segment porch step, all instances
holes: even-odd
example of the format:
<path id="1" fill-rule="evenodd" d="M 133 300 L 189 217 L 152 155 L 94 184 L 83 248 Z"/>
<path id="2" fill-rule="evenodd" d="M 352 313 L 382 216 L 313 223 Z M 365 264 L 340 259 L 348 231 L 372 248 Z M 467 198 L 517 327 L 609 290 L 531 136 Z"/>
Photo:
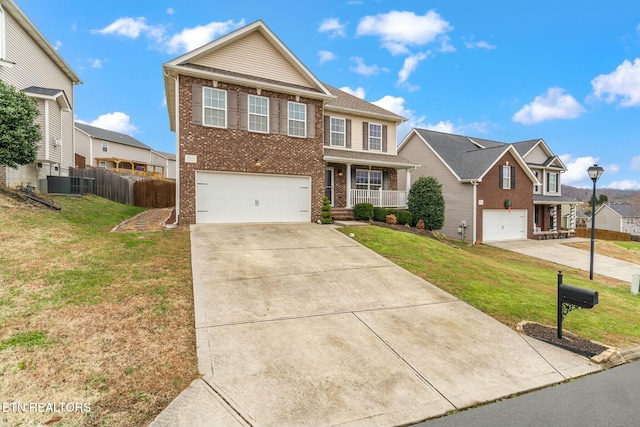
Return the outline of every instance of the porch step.
<path id="1" fill-rule="evenodd" d="M 336 221 L 350 221 L 354 220 L 353 209 L 349 208 L 333 208 L 332 211 L 332 216 L 335 222 Z"/>

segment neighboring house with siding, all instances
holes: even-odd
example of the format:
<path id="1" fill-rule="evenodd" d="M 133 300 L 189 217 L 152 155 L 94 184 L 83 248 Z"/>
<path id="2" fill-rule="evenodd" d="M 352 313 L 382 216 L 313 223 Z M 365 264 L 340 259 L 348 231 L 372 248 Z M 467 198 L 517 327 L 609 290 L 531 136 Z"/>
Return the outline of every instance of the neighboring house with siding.
<path id="1" fill-rule="evenodd" d="M 129 135 L 92 126 L 84 123 L 75 122 L 76 153 L 84 158 L 85 165 L 95 167 L 104 168 L 118 172 L 151 177 L 166 178 L 175 177 L 175 161 L 169 161 L 171 155 L 154 151 L 151 147 Z"/>
<path id="2" fill-rule="evenodd" d="M 0 185 L 15 187 L 29 182 L 37 188 L 39 180 L 49 175 L 69 176 L 69 167 L 74 166 L 74 133 L 73 129 L 74 111 L 74 85 L 83 83 L 60 55 L 12 0 L 0 0 L 0 79 L 16 88 L 37 101 L 39 113 L 36 121 L 40 126 L 42 138 L 38 143 L 36 161 L 32 164 L 11 168 L 0 166 Z"/>
<path id="3" fill-rule="evenodd" d="M 179 223 L 261 222 L 302 222 L 319 220 L 323 197 L 328 197 L 335 208 L 350 208 L 357 202 L 370 202 L 378 206 L 402 207 L 406 205 L 406 192 L 397 190 L 397 171 L 416 167 L 413 163 L 398 156 L 396 150 L 396 129 L 404 118 L 319 81 L 274 34 L 262 21 L 257 21 L 164 64 L 165 88 L 171 130 L 177 133 L 177 214 Z"/>
<path id="4" fill-rule="evenodd" d="M 448 237 L 457 237 L 474 243 L 556 236 L 560 230 L 561 204 L 572 205 L 569 232 L 575 228 L 576 206 L 580 202 L 560 196 L 560 174 L 566 170 L 560 159 L 551 152 L 543 140 L 524 141 L 512 144 L 472 137 L 444 133 L 422 129 L 413 129 L 400 144 L 397 153 L 421 165 L 411 175 L 411 179 L 405 180 L 403 171 L 399 172 L 400 189 L 405 189 L 403 182 L 413 183 L 421 176 L 433 176 L 441 183 L 445 206 L 445 222 L 442 230 Z"/>
<path id="5" fill-rule="evenodd" d="M 604 204 L 595 211 L 595 221 L 596 229 L 601 229 L 633 234 L 631 235 L 640 235 L 640 205 L 628 204 Z M 588 227 L 591 228 L 591 221 L 589 217 Z"/>

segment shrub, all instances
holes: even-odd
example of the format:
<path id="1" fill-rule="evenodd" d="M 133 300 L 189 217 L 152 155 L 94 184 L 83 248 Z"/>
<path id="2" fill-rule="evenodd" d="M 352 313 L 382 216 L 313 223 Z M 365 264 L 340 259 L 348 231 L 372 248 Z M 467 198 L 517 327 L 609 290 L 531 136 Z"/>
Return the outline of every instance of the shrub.
<path id="1" fill-rule="evenodd" d="M 321 207 L 321 223 L 324 224 L 329 224 L 333 222 L 332 213 L 332 208 L 330 202 L 330 200 L 326 197 L 324 197 L 322 209 Z"/>
<path id="2" fill-rule="evenodd" d="M 373 216 L 373 205 L 369 203 L 359 203 L 354 205 L 353 211 L 355 220 L 371 220 Z"/>
<path id="3" fill-rule="evenodd" d="M 387 209 L 387 214 L 392 214 L 398 218 L 398 212 L 400 212 L 396 209 Z"/>
<path id="4" fill-rule="evenodd" d="M 425 224 L 423 220 L 421 218 L 416 224 L 416 228 L 422 230 L 426 229 L 425 228 Z"/>
<path id="5" fill-rule="evenodd" d="M 444 224 L 445 203 L 442 193 L 442 186 L 435 177 L 420 177 L 411 187 L 407 200 L 408 209 L 412 212 L 414 223 L 422 219 L 427 230 L 431 231 L 441 229 Z"/>
<path id="6" fill-rule="evenodd" d="M 399 224 L 404 225 L 411 225 L 413 216 L 411 212 L 409 211 L 399 211 L 398 214 L 397 220 Z"/>
<path id="7" fill-rule="evenodd" d="M 373 210 L 373 217 L 374 221 L 383 222 L 385 222 L 388 213 L 387 209 L 380 207 L 374 207 Z"/>
<path id="8" fill-rule="evenodd" d="M 393 214 L 388 214 L 386 217 L 386 223 L 391 225 L 395 225 L 397 222 L 396 216 Z"/>

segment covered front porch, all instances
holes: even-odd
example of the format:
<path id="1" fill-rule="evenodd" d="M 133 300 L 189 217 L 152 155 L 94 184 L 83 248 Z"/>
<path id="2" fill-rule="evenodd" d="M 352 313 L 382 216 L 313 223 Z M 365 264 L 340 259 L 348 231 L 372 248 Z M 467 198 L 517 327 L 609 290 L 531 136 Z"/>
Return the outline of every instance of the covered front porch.
<path id="1" fill-rule="evenodd" d="M 555 238 L 565 238 L 574 236 L 577 225 L 577 208 L 582 202 L 572 199 L 564 197 L 552 196 L 534 195 L 534 213 L 533 232 L 534 238 L 542 239 Z"/>
<path id="2" fill-rule="evenodd" d="M 389 208 L 407 208 L 407 191 L 398 191 L 397 174 L 397 169 L 405 169 L 408 188 L 410 183 L 410 170 L 417 166 L 397 156 L 374 153 L 367 153 L 333 149 L 325 149 L 325 195 L 330 201 L 334 208 L 350 208 L 359 203 L 370 203 L 375 206 Z"/>

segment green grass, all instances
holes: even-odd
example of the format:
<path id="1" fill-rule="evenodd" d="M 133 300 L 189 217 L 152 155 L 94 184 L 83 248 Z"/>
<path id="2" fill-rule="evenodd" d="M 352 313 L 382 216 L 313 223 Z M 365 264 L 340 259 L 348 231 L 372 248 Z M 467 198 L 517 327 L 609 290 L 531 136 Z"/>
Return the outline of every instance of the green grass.
<path id="1" fill-rule="evenodd" d="M 448 244 L 417 235 L 374 226 L 341 228 L 344 234 L 354 233 L 356 240 L 402 267 L 511 327 L 515 326 L 521 320 L 535 321 L 552 326 L 556 324 L 557 302 L 557 281 L 558 267 L 563 269 L 563 283 L 599 291 L 599 304 L 591 310 L 580 310 L 569 313 L 563 322 L 564 328 L 586 338 L 621 347 L 640 343 L 640 323 L 637 316 L 640 311 L 640 298 L 630 295 L 629 284 L 598 276 L 593 281 L 589 281 L 587 273 L 496 248 L 482 245 L 470 246 L 459 244 Z"/>
<path id="2" fill-rule="evenodd" d="M 614 241 L 616 242 L 611 242 L 622 248 L 636 251 L 640 252 L 640 242 L 632 241 Z"/>
<path id="3" fill-rule="evenodd" d="M 11 348 L 24 347 L 24 348 L 39 347 L 45 347 L 55 343 L 57 341 L 55 340 L 47 338 L 44 331 L 32 331 L 34 332 L 18 333 L 14 334 L 13 336 L 0 342 L 0 351 Z"/>

